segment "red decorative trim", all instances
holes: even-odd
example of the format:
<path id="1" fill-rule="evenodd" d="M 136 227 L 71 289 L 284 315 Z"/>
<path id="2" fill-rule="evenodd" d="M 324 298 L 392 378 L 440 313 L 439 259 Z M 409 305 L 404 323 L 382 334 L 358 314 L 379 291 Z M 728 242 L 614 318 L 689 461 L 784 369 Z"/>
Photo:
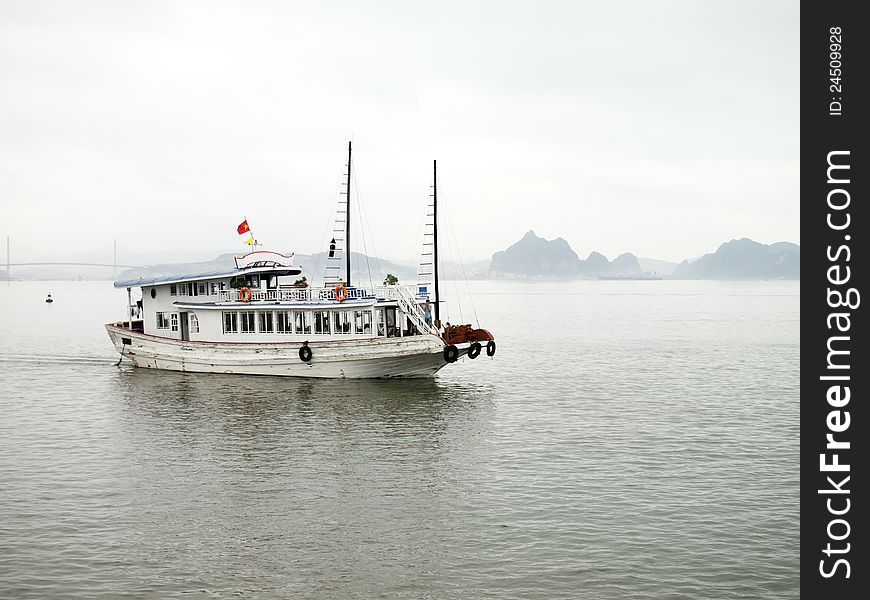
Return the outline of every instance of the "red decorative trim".
<path id="1" fill-rule="evenodd" d="M 276 255 L 280 256 L 284 258 L 291 259 L 295 256 L 288 256 L 277 252 L 259 250 L 261 251 L 256 251 L 250 252 L 238 258 L 243 259 L 255 254 L 267 254 Z"/>
<path id="2" fill-rule="evenodd" d="M 342 343 L 355 339 L 360 341 L 369 340 L 389 339 L 393 341 L 405 339 L 407 337 L 424 337 L 429 336 L 435 338 L 444 345 L 443 341 L 440 337 L 433 334 L 422 334 L 419 336 L 404 336 L 400 338 L 385 338 L 381 336 L 375 336 L 367 338 L 354 338 L 334 340 L 320 340 L 317 336 L 323 334 L 311 334 L 307 340 L 282 341 L 216 341 L 194 340 L 183 340 L 139 332 L 132 331 L 124 327 L 120 327 L 113 323 L 107 323 L 104 327 L 114 329 L 125 334 L 129 334 L 133 336 L 141 336 L 184 345 L 197 344 L 234 344 L 238 345 L 249 344 L 264 344 L 287 345 L 299 344 L 305 341 L 319 344 Z"/>

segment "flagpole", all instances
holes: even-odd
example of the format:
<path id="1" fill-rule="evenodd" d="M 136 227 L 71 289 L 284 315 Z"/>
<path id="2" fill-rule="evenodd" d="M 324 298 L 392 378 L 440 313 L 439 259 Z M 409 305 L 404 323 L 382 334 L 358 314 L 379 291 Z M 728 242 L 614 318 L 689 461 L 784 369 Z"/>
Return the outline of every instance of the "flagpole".
<path id="1" fill-rule="evenodd" d="M 250 234 L 251 244 L 252 251 L 256 252 L 257 243 L 253 235 L 253 233 L 247 220 L 247 218 L 245 215 L 244 220 L 247 225 L 248 229 L 248 233 Z"/>

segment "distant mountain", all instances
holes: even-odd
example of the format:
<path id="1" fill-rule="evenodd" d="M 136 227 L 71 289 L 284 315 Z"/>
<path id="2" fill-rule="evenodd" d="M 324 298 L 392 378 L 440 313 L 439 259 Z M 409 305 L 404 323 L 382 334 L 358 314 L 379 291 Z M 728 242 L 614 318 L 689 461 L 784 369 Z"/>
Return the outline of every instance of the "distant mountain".
<path id="1" fill-rule="evenodd" d="M 591 252 L 586 260 L 581 260 L 567 242 L 561 238 L 547 240 L 538 236 L 531 230 L 520 240 L 503 251 L 497 252 L 493 255 L 489 270 L 490 275 L 498 277 L 542 278 L 562 278 L 585 277 L 594 278 L 600 275 L 638 275 L 644 272 L 634 254 L 626 253 L 621 255 L 612 261 L 599 252 Z"/>
<path id="2" fill-rule="evenodd" d="M 531 229 L 518 241 L 503 251 L 496 252 L 492 257 L 489 272 L 497 274 L 517 275 L 527 277 L 571 277 L 579 274 L 581 263 L 580 259 L 567 242 L 561 238 L 550 240 L 538 237 Z"/>
<path id="3" fill-rule="evenodd" d="M 152 265 L 139 268 L 126 269 L 117 276 L 117 280 L 136 279 L 145 279 L 212 272 L 234 268 L 233 254 L 227 252 L 209 261 L 184 263 L 168 263 Z"/>
<path id="4" fill-rule="evenodd" d="M 668 276 L 673 274 L 679 263 L 654 259 L 644 258 L 638 258 L 638 261 L 641 267 L 645 272 L 654 273 L 660 276 Z"/>
<path id="5" fill-rule="evenodd" d="M 724 243 L 713 253 L 707 254 L 692 262 L 682 261 L 673 274 L 674 278 L 695 279 L 800 279 L 800 247 L 794 243 L 782 242 L 767 245 L 745 238 Z"/>
<path id="6" fill-rule="evenodd" d="M 368 256 L 358 253 L 351 253 L 351 283 L 368 285 L 370 281 L 376 285 L 382 283 L 388 273 L 396 275 L 402 283 L 416 283 L 419 279 L 417 266 L 405 265 L 381 258 Z M 127 269 L 119 274 L 118 280 L 172 276 L 212 272 L 233 269 L 235 264 L 233 259 L 236 254 L 226 252 L 209 261 L 182 263 L 166 263 L 141 268 Z M 306 276 L 309 282 L 321 282 L 325 273 L 328 259 L 326 251 L 311 255 L 295 253 L 293 264 L 302 270 L 302 276 Z M 461 273 L 460 267 L 448 262 L 444 278 L 451 277 L 453 273 Z M 340 259 L 330 264 L 341 265 L 343 274 L 344 260 Z"/>
<path id="7" fill-rule="evenodd" d="M 609 275 L 639 275 L 644 272 L 637 257 L 630 253 L 623 253 L 613 260 L 610 264 Z"/>

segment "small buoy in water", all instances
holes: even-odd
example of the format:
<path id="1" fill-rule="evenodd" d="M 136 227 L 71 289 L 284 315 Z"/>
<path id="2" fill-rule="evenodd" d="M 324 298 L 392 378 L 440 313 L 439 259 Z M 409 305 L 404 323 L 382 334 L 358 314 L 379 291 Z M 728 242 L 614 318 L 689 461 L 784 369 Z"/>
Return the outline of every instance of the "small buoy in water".
<path id="1" fill-rule="evenodd" d="M 50 293 L 49 293 L 45 301 L 47 303 L 52 303 L 53 301 L 53 300 Z"/>

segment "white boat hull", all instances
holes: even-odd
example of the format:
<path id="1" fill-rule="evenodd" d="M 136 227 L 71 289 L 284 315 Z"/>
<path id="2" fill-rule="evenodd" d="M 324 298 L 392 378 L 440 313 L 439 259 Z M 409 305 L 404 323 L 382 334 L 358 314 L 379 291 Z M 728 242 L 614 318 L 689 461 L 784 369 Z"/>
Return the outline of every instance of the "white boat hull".
<path id="1" fill-rule="evenodd" d="M 302 341 L 274 343 L 204 342 L 182 341 L 135 332 L 117 324 L 107 324 L 106 329 L 117 351 L 138 367 L 190 372 L 263 375 L 322 378 L 363 378 L 430 377 L 447 364 L 443 356 L 444 342 L 435 335 L 319 341 L 308 339 L 313 358 L 306 363 L 298 357 Z M 460 355 L 467 353 L 467 348 L 460 348 Z"/>

